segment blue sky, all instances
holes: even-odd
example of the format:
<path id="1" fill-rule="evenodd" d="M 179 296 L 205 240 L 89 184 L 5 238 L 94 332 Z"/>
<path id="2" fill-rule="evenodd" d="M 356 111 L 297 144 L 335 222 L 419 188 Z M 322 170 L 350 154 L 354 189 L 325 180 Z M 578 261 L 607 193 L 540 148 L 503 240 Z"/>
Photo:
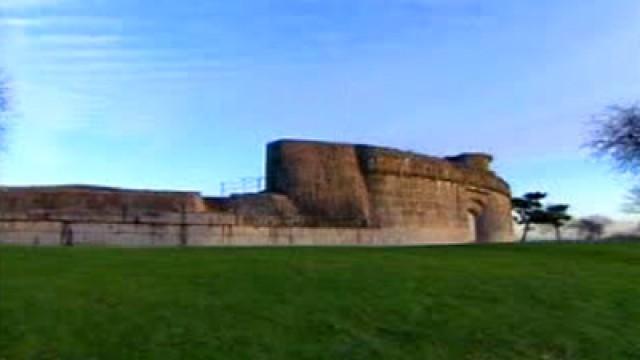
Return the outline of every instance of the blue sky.
<path id="1" fill-rule="evenodd" d="M 640 99 L 640 8 L 638 0 L 492 1 L 488 0 L 292 0 L 288 1 L 138 0 L 0 0 L 0 64 L 11 78 L 16 102 L 7 148 L 0 163 L 0 183 L 8 184 L 90 183 L 139 188 L 198 190 L 216 195 L 220 182 L 263 174 L 265 143 L 276 138 L 289 137 L 378 144 L 438 155 L 449 155 L 471 150 L 494 153 L 496 170 L 511 183 L 515 194 L 536 189 L 550 192 L 551 200 L 569 202 L 577 216 L 599 213 L 620 217 L 619 207 L 632 180 L 613 172 L 608 164 L 593 160 L 581 146 L 587 136 L 589 119 L 610 104 L 626 104 Z"/>

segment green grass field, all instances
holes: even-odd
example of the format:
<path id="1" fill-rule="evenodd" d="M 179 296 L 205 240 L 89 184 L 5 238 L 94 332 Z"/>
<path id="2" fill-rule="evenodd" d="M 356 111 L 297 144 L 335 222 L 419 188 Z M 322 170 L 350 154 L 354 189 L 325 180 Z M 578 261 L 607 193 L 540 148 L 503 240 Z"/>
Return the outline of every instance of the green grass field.
<path id="1" fill-rule="evenodd" d="M 618 244 L 568 244 L 459 246 L 412 248 L 307 248 L 195 249 L 42 248 L 0 247 L 0 359 L 521 359 L 640 359 L 640 243 Z"/>

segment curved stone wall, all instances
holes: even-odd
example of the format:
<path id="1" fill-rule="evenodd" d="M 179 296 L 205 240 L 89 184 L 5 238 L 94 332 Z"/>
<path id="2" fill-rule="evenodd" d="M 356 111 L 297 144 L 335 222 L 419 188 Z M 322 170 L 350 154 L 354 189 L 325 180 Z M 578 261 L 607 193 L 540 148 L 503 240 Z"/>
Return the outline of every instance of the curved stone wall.
<path id="1" fill-rule="evenodd" d="M 317 220 L 315 225 L 325 225 L 366 226 L 369 222 L 369 201 L 365 182 L 359 167 L 358 157 L 354 146 L 348 145 L 301 141 L 278 141 L 269 144 L 267 150 L 266 178 L 267 192 L 284 194 L 294 202 L 302 214 Z"/>
<path id="2" fill-rule="evenodd" d="M 304 215 L 317 216 L 322 220 L 319 225 L 359 225 L 377 228 L 404 228 L 427 230 L 444 237 L 461 241 L 508 241 L 512 238 L 511 219 L 510 190 L 507 183 L 489 169 L 491 157 L 485 154 L 467 154 L 443 159 L 392 149 L 363 145 L 339 144 L 290 140 L 281 140 L 268 145 L 267 178 L 267 191 L 286 194 Z"/>

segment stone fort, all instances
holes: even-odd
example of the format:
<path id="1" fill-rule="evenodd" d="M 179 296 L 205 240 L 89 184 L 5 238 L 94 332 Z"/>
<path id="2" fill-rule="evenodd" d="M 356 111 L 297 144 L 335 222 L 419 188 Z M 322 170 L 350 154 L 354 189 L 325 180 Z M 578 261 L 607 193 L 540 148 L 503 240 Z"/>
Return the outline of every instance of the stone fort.
<path id="1" fill-rule="evenodd" d="M 227 197 L 207 197 L 195 192 L 132 190 L 91 186 L 1 187 L 0 192 L 0 243 L 31 245 L 214 246 L 329 245 L 412 245 L 446 243 L 505 242 L 513 240 L 510 187 L 490 169 L 491 156 L 479 153 L 467 153 L 452 157 L 438 158 L 383 147 L 294 140 L 278 140 L 267 145 L 266 174 L 266 189 L 260 192 L 231 195 Z"/>

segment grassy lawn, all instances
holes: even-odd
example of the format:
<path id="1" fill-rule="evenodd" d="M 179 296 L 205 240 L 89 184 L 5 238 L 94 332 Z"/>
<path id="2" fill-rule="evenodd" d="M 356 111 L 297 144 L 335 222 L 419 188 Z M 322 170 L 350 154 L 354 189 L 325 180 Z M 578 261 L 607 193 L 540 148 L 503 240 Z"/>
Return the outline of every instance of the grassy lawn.
<path id="1" fill-rule="evenodd" d="M 0 247 L 0 359 L 425 359 L 640 359 L 640 243 L 618 244 L 571 244 L 460 246 L 415 248 L 305 248 L 195 249 L 41 248 Z"/>

